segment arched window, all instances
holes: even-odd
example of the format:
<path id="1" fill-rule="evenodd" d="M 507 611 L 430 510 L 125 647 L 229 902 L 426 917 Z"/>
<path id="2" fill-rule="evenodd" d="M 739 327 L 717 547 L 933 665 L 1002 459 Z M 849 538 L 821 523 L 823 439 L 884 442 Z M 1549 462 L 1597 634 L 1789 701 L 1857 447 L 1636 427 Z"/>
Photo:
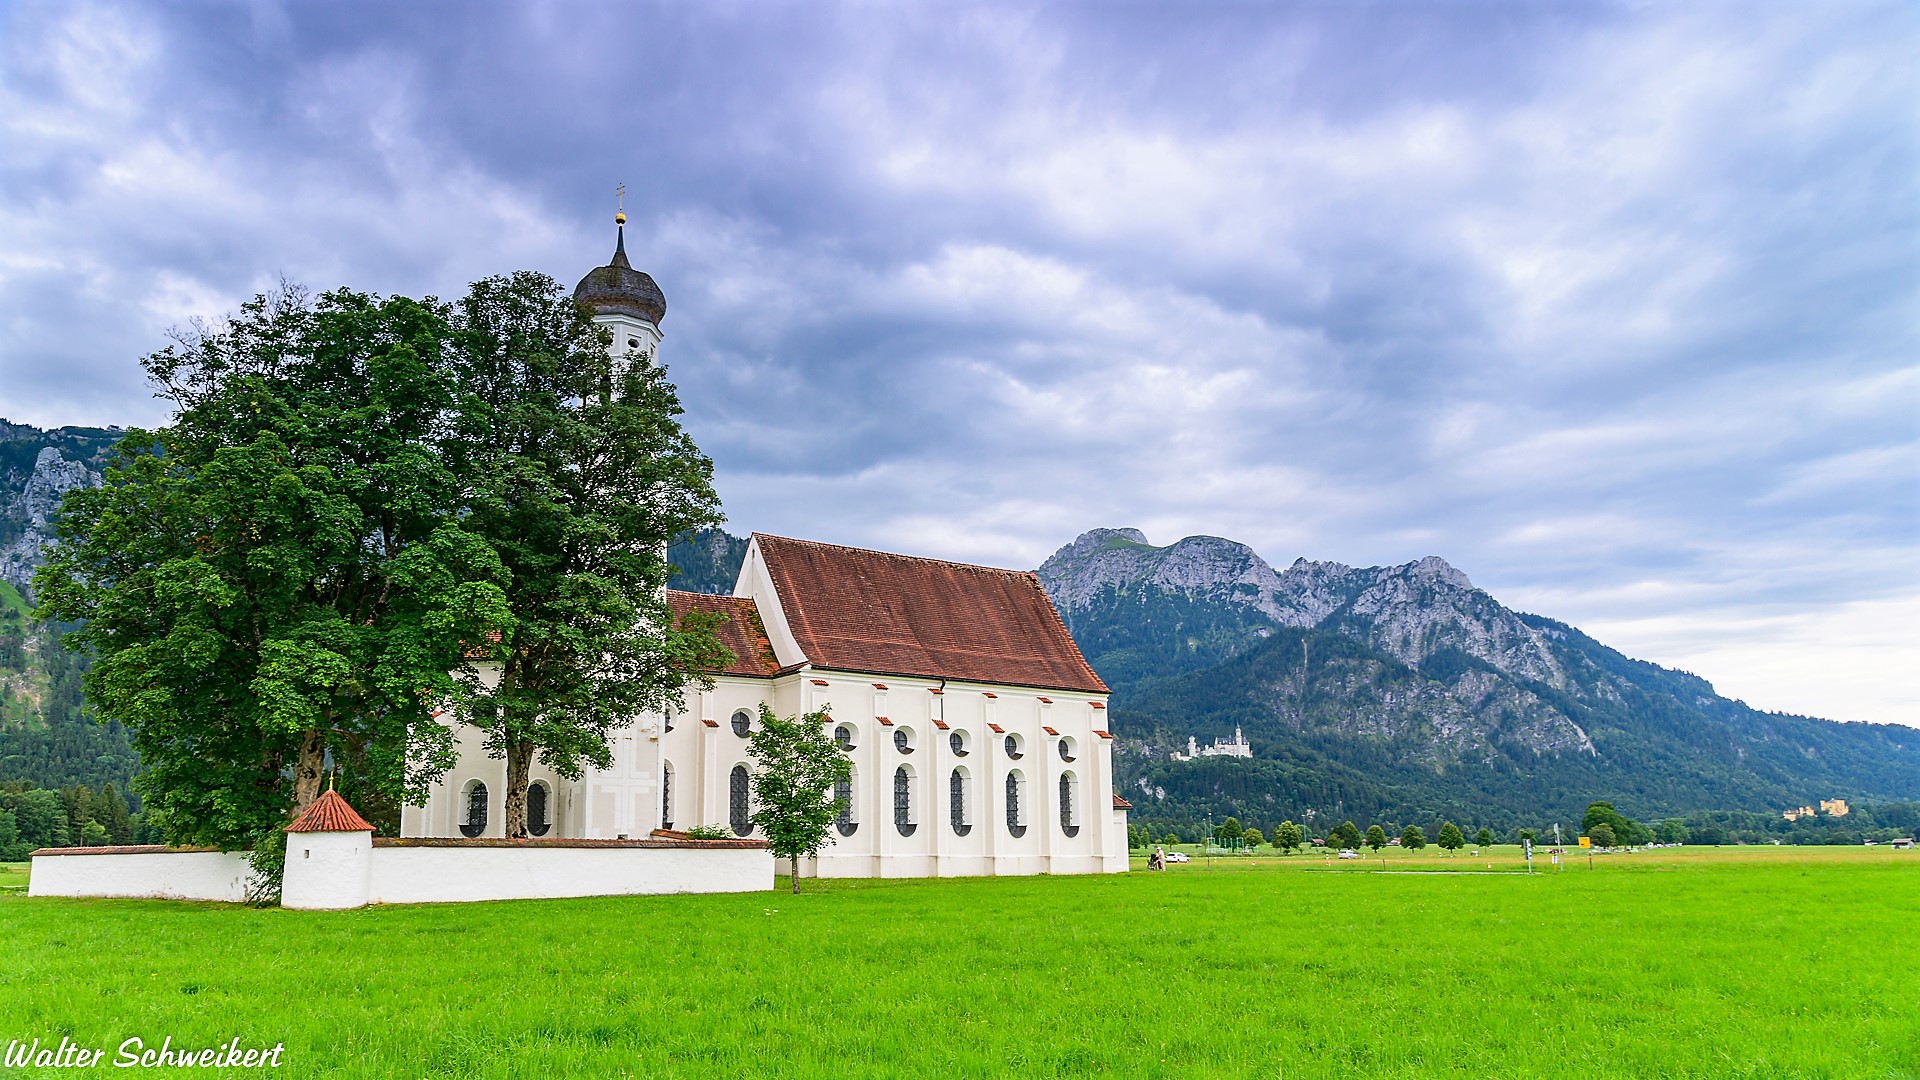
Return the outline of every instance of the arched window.
<path id="1" fill-rule="evenodd" d="M 736 765 L 731 772 L 729 782 L 729 825 L 737 836 L 747 837 L 753 829 L 750 819 L 750 781 L 748 771 L 744 765 Z"/>
<path id="2" fill-rule="evenodd" d="M 1014 734 L 1006 734 L 1003 744 L 1007 757 L 1012 760 L 1019 760 L 1023 755 L 1019 737 Z"/>
<path id="3" fill-rule="evenodd" d="M 854 817 L 854 787 L 852 769 L 846 776 L 834 783 L 834 797 L 837 804 L 835 827 L 841 836 L 852 836 L 857 830 L 858 824 Z"/>
<path id="4" fill-rule="evenodd" d="M 1026 829 L 1024 798 L 1025 781 L 1022 775 L 1017 769 L 1007 774 L 1005 786 L 1006 806 L 1006 822 L 1010 835 L 1016 838 L 1024 836 Z"/>
<path id="5" fill-rule="evenodd" d="M 488 819 L 488 792 L 485 784 L 477 779 L 469 782 L 463 794 L 463 819 L 459 826 L 461 833 L 465 836 L 471 838 L 480 836 L 486 830 Z"/>
<path id="6" fill-rule="evenodd" d="M 527 818 L 529 835 L 535 837 L 545 836 L 551 827 L 549 804 L 550 800 L 548 786 L 543 782 L 536 781 L 530 784 L 527 793 Z"/>
<path id="7" fill-rule="evenodd" d="M 1065 835 L 1070 838 L 1077 835 L 1079 828 L 1076 806 L 1077 780 L 1073 772 L 1063 772 L 1059 779 L 1059 810 L 1061 826 Z"/>
<path id="8" fill-rule="evenodd" d="M 917 827 L 914 817 L 912 801 L 912 772 L 907 766 L 899 766 L 894 775 L 894 818 L 897 830 L 903 836 L 912 836 Z"/>
<path id="9" fill-rule="evenodd" d="M 673 709 L 670 707 L 663 710 L 663 732 L 670 733 L 675 729 Z"/>
<path id="10" fill-rule="evenodd" d="M 966 756 L 969 752 L 965 733 L 960 730 L 953 730 L 949 736 L 949 743 L 952 753 L 956 756 Z"/>
<path id="11" fill-rule="evenodd" d="M 663 762 L 661 812 L 661 829 L 672 830 L 674 821 L 673 806 L 673 786 L 674 770 L 670 762 Z"/>
<path id="12" fill-rule="evenodd" d="M 752 714 L 744 708 L 735 711 L 731 718 L 731 726 L 734 733 L 739 737 L 746 738 L 751 735 Z"/>
<path id="13" fill-rule="evenodd" d="M 968 794 L 968 775 L 966 769 L 957 767 L 951 771 L 949 788 L 951 827 L 957 836 L 967 836 L 971 829 L 971 817 Z"/>
<path id="14" fill-rule="evenodd" d="M 855 734 L 853 727 L 849 724 L 842 723 L 834 729 L 834 740 L 839 749 L 845 752 L 849 752 L 856 747 Z"/>
<path id="15" fill-rule="evenodd" d="M 1075 761 L 1074 742 L 1070 737 L 1062 737 L 1058 743 L 1058 752 L 1061 759 L 1066 762 L 1071 762 Z"/>

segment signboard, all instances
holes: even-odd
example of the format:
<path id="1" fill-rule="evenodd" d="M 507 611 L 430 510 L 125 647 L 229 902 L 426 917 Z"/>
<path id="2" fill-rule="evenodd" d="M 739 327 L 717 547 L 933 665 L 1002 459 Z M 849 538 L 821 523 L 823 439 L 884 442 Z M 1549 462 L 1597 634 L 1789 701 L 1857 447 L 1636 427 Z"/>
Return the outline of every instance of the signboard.
<path id="1" fill-rule="evenodd" d="M 1591 837 L 1583 835 L 1578 838 L 1579 847 L 1583 849 L 1589 849 L 1591 846 Z"/>

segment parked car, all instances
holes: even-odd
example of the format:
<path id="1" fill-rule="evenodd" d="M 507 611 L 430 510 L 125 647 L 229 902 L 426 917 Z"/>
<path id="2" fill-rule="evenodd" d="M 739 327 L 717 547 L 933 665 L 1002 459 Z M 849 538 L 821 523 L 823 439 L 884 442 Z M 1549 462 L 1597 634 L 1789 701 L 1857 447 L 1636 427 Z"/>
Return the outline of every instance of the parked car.
<path id="1" fill-rule="evenodd" d="M 1362 857 L 1357 851 L 1347 849 L 1341 849 L 1338 854 L 1339 859 L 1357 859 Z"/>
<path id="2" fill-rule="evenodd" d="M 1166 853 L 1165 857 L 1165 861 L 1169 863 L 1187 863 L 1191 861 L 1189 856 L 1186 853 L 1176 851 Z"/>

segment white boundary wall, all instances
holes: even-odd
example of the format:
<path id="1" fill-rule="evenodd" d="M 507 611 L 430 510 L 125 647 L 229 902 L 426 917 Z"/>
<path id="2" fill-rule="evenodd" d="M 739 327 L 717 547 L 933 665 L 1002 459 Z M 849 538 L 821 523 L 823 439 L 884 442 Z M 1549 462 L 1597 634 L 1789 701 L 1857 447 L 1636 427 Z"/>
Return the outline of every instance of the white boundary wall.
<path id="1" fill-rule="evenodd" d="M 204 850 L 174 850 L 145 846 L 132 848 L 44 849 L 33 853 L 28 896 L 139 898 L 241 902 L 247 899 L 247 884 L 251 874 L 247 853 Z"/>
<path id="2" fill-rule="evenodd" d="M 774 865 L 763 846 L 724 849 L 542 846 L 508 847 L 425 846 L 378 846 L 373 849 L 366 895 L 370 903 L 429 903 L 486 900 L 629 895 L 771 891 L 774 884 Z"/>
<path id="3" fill-rule="evenodd" d="M 670 838 L 636 841 L 373 841 L 368 832 L 290 833 L 281 906 L 292 909 L 341 910 L 376 904 L 431 903 L 627 895 L 772 891 L 776 866 L 759 841 L 698 841 Z M 45 849 L 33 853 L 28 893 L 36 897 L 140 898 L 245 902 L 251 873 L 246 853 L 152 847 Z"/>

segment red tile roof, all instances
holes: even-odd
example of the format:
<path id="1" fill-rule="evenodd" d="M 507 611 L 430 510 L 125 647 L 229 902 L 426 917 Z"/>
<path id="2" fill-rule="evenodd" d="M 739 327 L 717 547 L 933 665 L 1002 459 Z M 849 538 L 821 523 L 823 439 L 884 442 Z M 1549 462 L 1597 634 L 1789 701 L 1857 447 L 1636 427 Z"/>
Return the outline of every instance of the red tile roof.
<path id="1" fill-rule="evenodd" d="M 716 728 L 720 725 L 717 720 L 710 718 L 703 718 L 702 721 L 703 725 L 710 728 Z"/>
<path id="2" fill-rule="evenodd" d="M 755 539 L 800 650 L 819 668 L 883 675 L 913 676 L 1104 694 L 1109 690 L 1088 665 L 1032 572 L 1002 570 L 756 534 Z"/>
<path id="3" fill-rule="evenodd" d="M 997 695 L 992 692 L 987 692 L 983 691 L 983 696 L 990 699 L 997 699 Z"/>
<path id="4" fill-rule="evenodd" d="M 722 615 L 723 620 L 714 628 L 720 643 L 732 653 L 734 660 L 716 673 L 770 678 L 780 672 L 772 648 L 766 637 L 753 602 L 750 598 L 704 594 L 667 590 L 665 596 L 678 621 L 695 611 Z"/>
<path id="5" fill-rule="evenodd" d="M 1040 696 L 1036 699 L 1043 704 L 1052 704 L 1052 698 L 1044 696 Z"/>
<path id="6" fill-rule="evenodd" d="M 1117 795 L 1117 793 L 1112 796 L 1112 809 L 1131 809 L 1131 803 Z"/>
<path id="7" fill-rule="evenodd" d="M 1050 736 L 1058 736 L 1059 732 L 1051 727 L 1043 726 L 1043 730 Z"/>
<path id="8" fill-rule="evenodd" d="M 1004 728 L 997 724 L 989 723 L 988 726 L 995 734 L 1004 734 Z"/>
<path id="9" fill-rule="evenodd" d="M 1103 709 L 1106 707 L 1104 703 L 1096 701 L 1093 701 L 1088 704 L 1095 709 Z"/>
<path id="10" fill-rule="evenodd" d="M 811 679 L 810 681 L 812 685 L 821 686 L 826 686 L 830 685 L 829 680 L 817 679 Z"/>
<path id="11" fill-rule="evenodd" d="M 1112 739 L 1113 737 L 1109 732 L 1102 730 L 1095 729 L 1092 733 L 1103 739 Z"/>
<path id="12" fill-rule="evenodd" d="M 883 716 L 878 716 L 875 718 L 877 722 L 884 726 L 893 726 L 893 722 L 890 718 Z"/>
<path id="13" fill-rule="evenodd" d="M 291 833 L 370 831 L 374 829 L 336 791 L 328 790 L 307 807 L 284 831 Z"/>
<path id="14" fill-rule="evenodd" d="M 946 721 L 939 719 L 935 719 L 933 722 L 938 729 L 943 730 L 949 730 L 950 726 Z"/>

